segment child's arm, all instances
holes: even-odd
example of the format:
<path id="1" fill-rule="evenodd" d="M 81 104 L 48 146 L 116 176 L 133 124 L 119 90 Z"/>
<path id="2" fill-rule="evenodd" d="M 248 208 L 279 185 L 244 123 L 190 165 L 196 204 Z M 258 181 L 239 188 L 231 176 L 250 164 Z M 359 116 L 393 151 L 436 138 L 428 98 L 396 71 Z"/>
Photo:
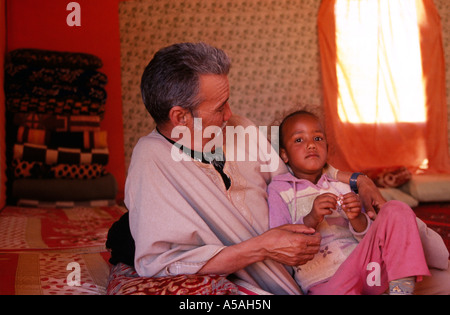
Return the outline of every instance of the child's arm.
<path id="1" fill-rule="evenodd" d="M 366 176 L 357 176 L 357 185 L 361 199 L 367 213 L 371 219 L 375 219 L 377 213 L 381 207 L 386 201 L 385 200 L 376 186 L 371 179 Z M 352 173 L 338 170 L 328 164 L 326 171 L 331 177 L 344 183 L 349 183 Z"/>
<path id="2" fill-rule="evenodd" d="M 359 233 L 364 231 L 367 229 L 368 221 L 366 217 L 363 213 L 360 213 L 355 219 L 351 220 L 349 220 L 354 230 L 354 231 Z"/>
<path id="3" fill-rule="evenodd" d="M 307 215 L 303 217 L 303 222 L 306 226 L 311 227 L 315 229 L 319 223 L 323 221 L 325 215 L 328 215 L 332 213 L 332 209 L 336 209 L 337 201 L 337 196 L 333 194 L 329 193 L 325 193 L 316 197 L 314 201 L 313 206 L 311 212 Z"/>
<path id="4" fill-rule="evenodd" d="M 355 232 L 359 233 L 364 232 L 367 228 L 368 224 L 369 224 L 367 216 L 361 212 L 362 208 L 361 203 L 357 194 L 351 192 L 342 196 L 342 208 L 346 214 Z"/>

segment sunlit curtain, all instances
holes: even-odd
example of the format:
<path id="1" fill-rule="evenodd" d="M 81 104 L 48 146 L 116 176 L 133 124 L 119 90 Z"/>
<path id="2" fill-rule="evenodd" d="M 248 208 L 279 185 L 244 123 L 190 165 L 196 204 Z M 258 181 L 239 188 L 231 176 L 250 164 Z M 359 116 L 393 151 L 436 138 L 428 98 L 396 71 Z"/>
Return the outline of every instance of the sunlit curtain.
<path id="1" fill-rule="evenodd" d="M 342 170 L 365 170 L 373 168 L 396 166 L 406 166 L 413 171 L 450 172 L 447 138 L 447 110 L 445 90 L 445 66 L 441 35 L 440 19 L 432 0 L 323 0 L 319 12 L 318 23 L 325 111 L 331 163 Z"/>

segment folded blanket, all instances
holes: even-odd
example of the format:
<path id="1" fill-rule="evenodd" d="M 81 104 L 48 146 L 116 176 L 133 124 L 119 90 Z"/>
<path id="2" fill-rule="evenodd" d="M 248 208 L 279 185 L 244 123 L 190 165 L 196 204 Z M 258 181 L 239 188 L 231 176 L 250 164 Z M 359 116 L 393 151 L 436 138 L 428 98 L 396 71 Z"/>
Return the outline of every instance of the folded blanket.
<path id="1" fill-rule="evenodd" d="M 6 98 L 6 107 L 10 112 L 17 113 L 17 112 L 28 113 L 50 114 L 57 115 L 97 115 L 103 117 L 105 110 L 105 105 L 103 101 L 97 101 L 87 98 L 57 98 L 35 97 L 25 94 L 23 96 L 16 98 Z"/>
<path id="2" fill-rule="evenodd" d="M 102 60 L 98 57 L 92 54 L 77 52 L 70 52 L 54 51 L 38 49 L 31 49 L 21 48 L 9 52 L 6 57 L 7 61 L 16 64 L 25 64 L 38 66 L 57 67 L 92 69 L 97 69 L 103 66 Z"/>
<path id="3" fill-rule="evenodd" d="M 58 68 L 44 68 L 26 65 L 15 65 L 8 62 L 5 66 L 5 80 L 4 85 L 6 98 L 20 98 L 24 95 L 36 98 L 43 97 L 85 99 L 91 99 L 98 102 L 104 103 L 107 96 L 104 88 L 107 82 L 107 76 L 99 71 L 80 69 Z"/>
<path id="4" fill-rule="evenodd" d="M 14 124 L 19 126 L 23 125 L 29 128 L 42 129 L 50 130 L 60 132 L 96 131 L 100 130 L 101 117 L 92 115 L 73 115 L 69 116 L 59 115 L 28 113 L 15 113 L 13 120 Z"/>
<path id="5" fill-rule="evenodd" d="M 43 129 L 36 129 L 23 126 L 19 126 L 17 134 L 17 143 L 21 144 L 24 143 L 28 143 L 47 146 L 49 148 L 56 148 L 60 147 L 88 149 L 95 148 L 107 148 L 107 131 L 102 130 L 98 131 L 67 132 L 55 132 Z"/>
<path id="6" fill-rule="evenodd" d="M 13 158 L 15 159 L 33 162 L 33 161 L 40 162 L 50 165 L 57 164 L 98 164 L 107 165 L 109 157 L 109 152 L 108 148 L 93 149 L 87 150 L 60 147 L 56 149 L 51 149 L 46 146 L 30 144 L 29 143 L 21 144 L 15 143 L 13 149 Z"/>
<path id="7" fill-rule="evenodd" d="M 94 179 L 108 174 L 103 165 L 99 164 L 64 164 L 48 165 L 44 163 L 34 161 L 32 162 L 14 159 L 12 163 L 12 166 L 15 178 L 46 178 L 69 179 Z"/>
<path id="8" fill-rule="evenodd" d="M 22 199 L 28 200 L 51 201 L 74 201 L 101 200 L 112 200 L 116 198 L 117 190 L 117 183 L 112 173 L 107 175 L 93 179 L 86 180 L 78 179 L 15 179 L 12 185 L 12 198 L 17 200 Z"/>
<path id="9" fill-rule="evenodd" d="M 70 85 L 63 85 L 55 84 L 48 86 L 41 86 L 28 83 L 23 84 L 13 84 L 5 85 L 5 90 L 6 98 L 16 99 L 20 99 L 23 95 L 27 95 L 31 98 L 54 98 L 59 99 L 63 98 L 84 99 L 91 99 L 93 102 L 106 103 L 107 95 L 105 89 L 101 87 L 81 87 Z"/>
<path id="10" fill-rule="evenodd" d="M 103 73 L 96 70 L 85 69 L 61 68 L 52 68 L 39 66 L 35 66 L 28 64 L 15 64 L 8 62 L 5 65 L 5 88 L 10 84 L 20 84 L 29 83 L 35 85 L 39 85 L 44 87 L 48 87 L 54 84 L 65 85 L 69 85 L 81 87 L 90 87 L 94 86 L 103 87 L 107 84 L 107 76 Z"/>

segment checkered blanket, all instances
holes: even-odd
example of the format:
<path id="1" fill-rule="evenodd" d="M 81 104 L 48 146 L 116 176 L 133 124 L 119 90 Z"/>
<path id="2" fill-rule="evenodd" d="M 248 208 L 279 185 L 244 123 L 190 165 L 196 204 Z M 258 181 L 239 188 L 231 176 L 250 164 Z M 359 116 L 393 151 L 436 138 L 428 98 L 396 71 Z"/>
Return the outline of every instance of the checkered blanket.
<path id="1" fill-rule="evenodd" d="M 22 125 L 29 128 L 44 129 L 59 132 L 68 132 L 91 131 L 96 131 L 100 130 L 100 125 L 101 119 L 99 116 L 85 115 L 74 115 L 70 116 L 46 114 L 28 113 L 15 113 L 14 116 L 13 121 L 15 125 Z"/>
<path id="2" fill-rule="evenodd" d="M 53 67 L 68 67 L 72 68 L 95 69 L 101 68 L 103 65 L 102 60 L 98 57 L 87 53 L 69 52 L 55 51 L 36 49 L 17 49 L 10 52 L 7 57 L 7 61 L 16 64 L 25 64 L 38 66 L 45 65 Z"/>
<path id="3" fill-rule="evenodd" d="M 17 139 L 17 143 L 23 144 L 24 143 L 28 143 L 40 145 L 45 145 L 51 148 L 61 147 L 80 148 L 86 149 L 97 148 L 107 148 L 107 131 L 102 130 L 100 131 L 67 132 L 54 132 L 43 129 L 34 129 L 23 126 L 18 127 Z"/>
<path id="4" fill-rule="evenodd" d="M 109 152 L 108 148 L 93 149 L 85 150 L 73 148 L 66 148 L 60 147 L 55 149 L 51 149 L 43 145 L 36 145 L 27 143 L 21 144 L 15 143 L 13 151 L 13 158 L 15 159 L 27 161 L 35 161 L 44 163 L 49 165 L 56 164 L 98 164 L 107 165 L 109 157 Z"/>

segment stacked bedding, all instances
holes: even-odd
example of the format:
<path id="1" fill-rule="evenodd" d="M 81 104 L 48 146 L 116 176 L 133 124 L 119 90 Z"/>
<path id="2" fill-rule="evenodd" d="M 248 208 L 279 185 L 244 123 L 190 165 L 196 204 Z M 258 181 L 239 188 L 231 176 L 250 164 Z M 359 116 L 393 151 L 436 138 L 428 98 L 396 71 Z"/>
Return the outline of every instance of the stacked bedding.
<path id="1" fill-rule="evenodd" d="M 107 81 L 106 75 L 98 70 L 103 66 L 101 59 L 94 55 L 82 53 L 50 51 L 33 49 L 16 49 L 7 55 L 5 67 L 5 90 L 7 110 L 13 118 L 15 140 L 12 150 L 11 166 L 14 179 L 12 186 L 12 197 L 19 205 L 50 206 L 66 206 L 85 205 L 91 203 L 107 205 L 114 202 L 117 189 L 115 178 L 105 170 L 109 156 L 106 131 L 102 130 L 100 125 L 104 115 L 107 96 L 105 88 Z"/>

